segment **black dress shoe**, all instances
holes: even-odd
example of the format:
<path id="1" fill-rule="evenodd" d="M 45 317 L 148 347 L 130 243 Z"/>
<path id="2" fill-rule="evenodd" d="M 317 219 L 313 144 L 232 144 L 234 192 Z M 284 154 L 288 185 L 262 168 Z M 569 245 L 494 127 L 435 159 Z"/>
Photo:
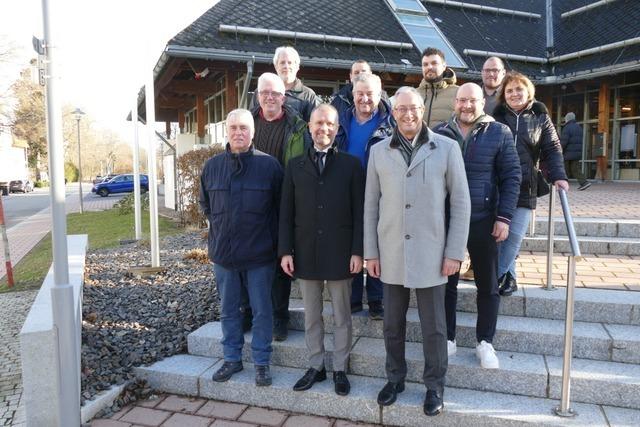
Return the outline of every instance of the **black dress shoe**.
<path id="1" fill-rule="evenodd" d="M 398 392 L 399 393 L 403 392 L 405 387 L 404 381 L 394 383 L 396 382 L 387 382 L 383 389 L 379 393 L 377 399 L 378 404 L 384 406 L 388 406 L 392 404 L 396 401 Z"/>
<path id="2" fill-rule="evenodd" d="M 309 368 L 301 379 L 297 381 L 293 388 L 294 391 L 301 391 L 310 389 L 314 383 L 319 382 L 326 380 L 326 370 L 323 366 L 322 370 L 319 371 L 313 368 Z"/>
<path id="3" fill-rule="evenodd" d="M 384 314 L 384 309 L 381 301 L 372 301 L 368 303 L 369 309 L 369 317 L 373 320 L 383 320 Z"/>
<path id="4" fill-rule="evenodd" d="M 435 416 L 440 414 L 443 410 L 443 400 L 441 394 L 434 390 L 427 390 L 423 408 L 424 412 L 427 416 Z"/>
<path id="5" fill-rule="evenodd" d="M 508 272 L 499 278 L 499 294 L 503 296 L 509 296 L 516 292 L 518 288 L 516 279 L 512 276 L 510 272 Z"/>
<path id="6" fill-rule="evenodd" d="M 233 374 L 239 372 L 243 370 L 243 366 L 242 362 L 229 362 L 225 361 L 220 369 L 219 369 L 213 374 L 212 379 L 217 382 L 223 382 L 227 381 L 231 378 Z"/>
<path id="7" fill-rule="evenodd" d="M 333 375 L 334 387 L 336 394 L 343 396 L 349 395 L 350 390 L 350 384 L 345 372 L 343 371 L 334 371 Z"/>
<path id="8" fill-rule="evenodd" d="M 287 339 L 288 335 L 287 321 L 278 319 L 274 321 L 273 332 L 273 339 L 276 341 L 284 341 Z"/>
<path id="9" fill-rule="evenodd" d="M 255 368 L 256 368 L 255 379 L 256 386 L 268 386 L 272 385 L 272 377 L 270 371 L 269 365 L 256 365 Z"/>

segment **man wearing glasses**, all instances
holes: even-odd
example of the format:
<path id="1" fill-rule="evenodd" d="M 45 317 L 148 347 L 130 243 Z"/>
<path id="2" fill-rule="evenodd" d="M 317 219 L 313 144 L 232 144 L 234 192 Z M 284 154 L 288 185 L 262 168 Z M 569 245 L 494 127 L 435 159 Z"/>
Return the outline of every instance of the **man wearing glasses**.
<path id="1" fill-rule="evenodd" d="M 484 109 L 484 114 L 492 115 L 495 108 L 498 102 L 498 95 L 504 78 L 506 73 L 503 61 L 497 57 L 489 57 L 484 63 L 482 70 L 482 88 L 485 102 Z"/>
<path id="2" fill-rule="evenodd" d="M 481 87 L 474 83 L 466 83 L 460 87 L 457 93 L 454 116 L 445 124 L 437 126 L 433 131 L 457 141 L 463 153 L 471 202 L 471 217 L 467 248 L 474 266 L 477 291 L 476 355 L 483 369 L 499 369 L 499 361 L 492 344 L 495 333 L 500 301 L 498 290 L 497 268 L 498 256 L 497 244 L 506 239 L 509 233 L 509 227 L 519 194 L 521 177 L 519 160 L 511 130 L 482 111 L 485 103 Z M 459 274 L 450 275 L 447 285 L 445 300 L 448 346 L 451 350 L 450 355 L 455 353 L 457 289 Z"/>
<path id="3" fill-rule="evenodd" d="M 384 406 L 394 404 L 398 393 L 403 391 L 407 368 L 405 356 L 406 320 L 411 288 L 415 290 L 421 327 L 424 358 L 423 379 L 427 390 L 423 410 L 427 416 L 437 415 L 443 411 L 444 380 L 448 362 L 444 304 L 446 277 L 458 272 L 463 258 L 469 228 L 470 208 L 469 193 L 461 150 L 455 141 L 432 132 L 423 120 L 425 107 L 423 99 L 415 88 L 401 87 L 395 94 L 393 113 L 397 126 L 392 136 L 373 146 L 370 153 L 366 181 L 364 217 L 364 254 L 369 275 L 380 278 L 384 285 L 384 299 L 385 311 L 383 321 L 386 361 L 385 365 L 388 382 L 378 394 L 378 403 Z M 448 228 L 445 222 L 445 200 L 448 194 L 450 201 L 450 211 Z"/>
<path id="4" fill-rule="evenodd" d="M 255 124 L 255 135 L 253 141 L 255 148 L 276 158 L 284 168 L 291 158 L 301 155 L 311 143 L 307 131 L 307 125 L 294 110 L 285 105 L 285 85 L 278 75 L 271 73 L 264 73 L 258 78 L 257 96 L 259 105 L 252 112 Z M 273 339 L 277 341 L 285 341 L 288 335 L 287 325 L 289 320 L 289 300 L 291 288 L 290 278 L 278 267 L 275 274 L 272 292 L 273 316 Z M 247 329 L 251 318 L 249 308 L 245 303 L 245 329 Z"/>

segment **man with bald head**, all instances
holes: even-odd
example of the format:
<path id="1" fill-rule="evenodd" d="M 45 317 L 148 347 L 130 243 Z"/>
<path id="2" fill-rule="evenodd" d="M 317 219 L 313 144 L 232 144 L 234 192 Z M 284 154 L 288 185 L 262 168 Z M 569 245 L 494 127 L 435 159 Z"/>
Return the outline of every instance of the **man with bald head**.
<path id="1" fill-rule="evenodd" d="M 494 110 L 498 103 L 498 95 L 506 73 L 503 61 L 497 57 L 490 57 L 483 63 L 482 74 L 482 88 L 485 101 L 484 112 L 485 114 L 492 115 Z"/>
<path id="2" fill-rule="evenodd" d="M 271 288 L 276 262 L 278 209 L 283 174 L 281 166 L 276 159 L 253 148 L 254 124 L 252 116 L 248 110 L 237 109 L 230 112 L 226 118 L 227 142 L 226 150 L 208 160 L 203 167 L 200 182 L 200 205 L 209 222 L 208 243 L 209 258 L 214 264 L 215 279 L 220 300 L 220 319 L 223 335 L 222 342 L 225 363 L 213 374 L 213 381 L 222 382 L 229 380 L 233 374 L 242 370 L 242 350 L 244 342 L 241 308 L 241 289 L 246 289 L 253 314 L 252 355 L 256 371 L 255 381 L 257 386 L 269 386 L 272 382 L 269 365 L 272 348 L 272 321 Z"/>
<path id="3" fill-rule="evenodd" d="M 497 266 L 497 243 L 507 239 L 509 226 L 518 198 L 521 177 L 519 159 L 511 132 L 508 127 L 497 122 L 483 111 L 485 103 L 482 90 L 476 83 L 466 83 L 457 90 L 455 101 L 454 114 L 449 121 L 436 127 L 434 131 L 458 142 L 463 155 L 471 202 L 471 216 L 467 247 L 474 269 L 477 294 L 476 354 L 482 367 L 488 369 L 499 369 L 499 362 L 492 343 L 495 334 L 500 298 L 498 291 Z M 447 334 L 449 355 L 455 354 L 456 348 L 455 341 L 457 288 L 459 273 L 449 276 L 445 299 L 445 308 L 447 319 Z"/>
<path id="4" fill-rule="evenodd" d="M 352 277 L 362 271 L 362 237 L 364 175 L 359 159 L 334 148 L 334 141 L 338 128 L 338 115 L 336 109 L 328 104 L 322 104 L 313 111 L 309 125 L 313 145 L 304 154 L 293 159 L 287 164 L 283 186 L 280 218 L 278 254 L 281 258 L 281 266 L 285 273 L 296 278 L 302 292 L 305 320 L 305 339 L 309 354 L 309 368 L 302 378 L 293 386 L 295 391 L 309 390 L 315 382 L 326 380 L 323 315 L 323 287 L 327 288 L 331 296 L 334 321 L 333 379 L 335 392 L 339 395 L 347 395 L 351 389 L 346 373 L 352 340 L 350 298 Z"/>

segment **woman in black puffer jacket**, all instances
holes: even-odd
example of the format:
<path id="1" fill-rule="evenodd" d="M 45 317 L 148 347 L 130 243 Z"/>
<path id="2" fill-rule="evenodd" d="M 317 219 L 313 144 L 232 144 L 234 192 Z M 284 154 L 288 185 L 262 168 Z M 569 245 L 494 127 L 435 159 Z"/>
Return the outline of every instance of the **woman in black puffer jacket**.
<path id="1" fill-rule="evenodd" d="M 493 114 L 496 121 L 506 124 L 512 131 L 520 161 L 522 176 L 520 191 L 516 210 L 511 221 L 508 238 L 499 245 L 498 275 L 501 295 L 508 296 L 517 290 L 515 266 L 515 260 L 529 223 L 532 209 L 536 209 L 537 187 L 537 173 L 538 161 L 544 171 L 545 177 L 559 189 L 570 190 L 563 164 L 562 148 L 557 133 L 544 104 L 534 100 L 535 89 L 531 81 L 525 75 L 515 72 L 510 72 L 505 77 L 499 97 L 499 103 Z"/>

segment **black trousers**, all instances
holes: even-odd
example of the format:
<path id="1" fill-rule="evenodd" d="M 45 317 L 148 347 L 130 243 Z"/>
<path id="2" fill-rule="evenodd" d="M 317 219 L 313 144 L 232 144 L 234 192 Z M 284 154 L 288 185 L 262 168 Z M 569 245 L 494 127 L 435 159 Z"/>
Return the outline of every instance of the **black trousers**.
<path id="1" fill-rule="evenodd" d="M 288 323 L 289 319 L 289 301 L 291 289 L 291 278 L 285 273 L 279 264 L 276 268 L 272 285 L 271 299 L 272 299 L 273 316 L 274 322 L 281 322 Z M 241 309 L 244 313 L 244 317 L 251 319 L 252 315 L 249 303 L 249 298 L 246 289 L 243 288 L 241 292 Z"/>
<path id="2" fill-rule="evenodd" d="M 427 389 L 443 392 L 448 361 L 446 337 L 446 323 L 444 309 L 445 284 L 437 286 L 415 290 L 421 327 L 424 361 L 423 381 Z M 386 354 L 386 362 L 385 367 L 388 381 L 399 382 L 404 380 L 407 374 L 407 366 L 405 356 L 406 326 L 406 314 L 408 309 L 411 290 L 400 285 L 391 285 L 384 283 L 384 301 L 385 307 L 383 325 Z"/>
<path id="3" fill-rule="evenodd" d="M 497 268 L 497 243 L 491 234 L 495 220 L 492 216 L 482 220 L 471 223 L 469 233 L 467 247 L 474 270 L 474 276 L 477 289 L 477 296 L 476 300 L 477 308 L 476 338 L 478 343 L 483 340 L 491 344 L 495 334 L 500 300 L 498 291 Z M 459 272 L 449 277 L 446 288 L 445 305 L 447 328 L 447 340 L 455 340 L 456 330 L 457 287 L 459 278 Z"/>

